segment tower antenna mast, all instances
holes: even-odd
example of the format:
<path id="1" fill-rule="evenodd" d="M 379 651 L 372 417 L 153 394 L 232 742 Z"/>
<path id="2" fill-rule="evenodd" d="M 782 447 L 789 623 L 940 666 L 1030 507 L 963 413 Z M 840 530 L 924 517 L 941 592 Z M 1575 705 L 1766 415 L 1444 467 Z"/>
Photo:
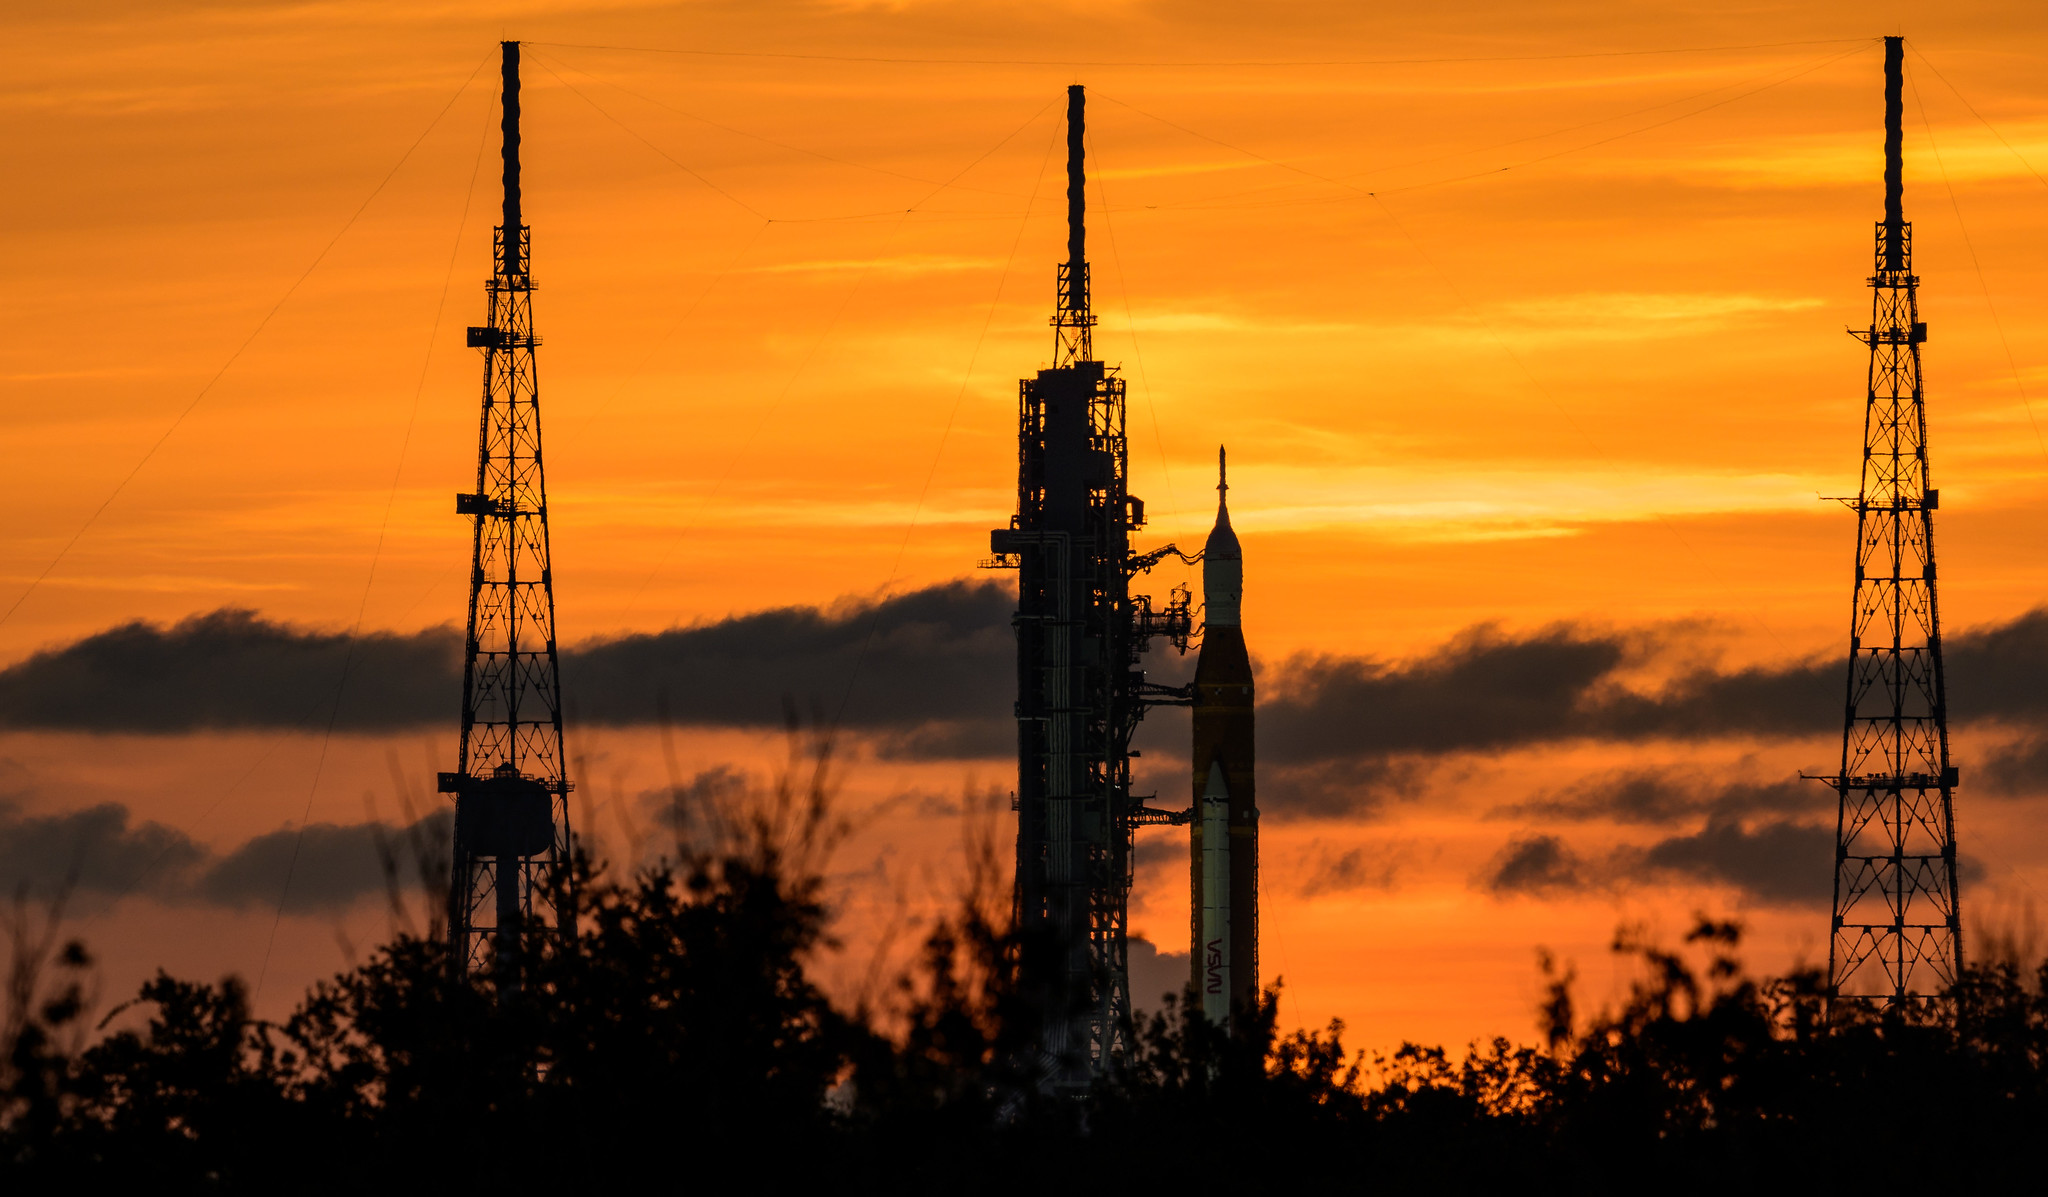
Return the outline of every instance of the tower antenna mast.
<path id="1" fill-rule="evenodd" d="M 456 496 L 456 513 L 473 518 L 473 531 L 458 770 L 440 775 L 440 790 L 456 795 L 457 811 L 449 909 L 451 963 L 458 973 L 478 972 L 493 961 L 501 987 L 517 987 L 524 947 L 546 936 L 572 934 L 574 909 L 562 715 L 535 351 L 540 342 L 533 329 L 530 231 L 523 221 L 520 167 L 520 43 L 503 42 L 503 215 L 494 240 L 494 273 L 486 285 L 490 320 L 468 330 L 468 344 L 483 351 L 484 375 L 476 489 Z"/>
<path id="2" fill-rule="evenodd" d="M 1940 495 L 1930 484 L 1920 357 L 1927 326 L 1919 320 L 1909 221 L 1904 220 L 1902 197 L 1902 38 L 1885 37 L 1885 216 L 1877 226 L 1871 324 L 1856 334 L 1870 349 L 1860 494 L 1853 500 L 1858 532 L 1843 748 L 1838 774 L 1827 779 L 1839 794 L 1828 992 L 1900 1003 L 1933 999 L 1957 979 L 1963 963 L 1953 799 L 1959 773 L 1950 760 L 1933 523 Z"/>
<path id="3" fill-rule="evenodd" d="M 1056 310 L 1053 322 L 1056 332 L 1054 368 L 1068 368 L 1093 360 L 1092 329 L 1097 320 L 1092 313 L 1089 265 L 1086 258 L 1085 189 L 1085 92 L 1081 84 L 1068 87 L 1067 134 L 1067 185 L 1068 219 L 1067 259 L 1058 270 Z"/>

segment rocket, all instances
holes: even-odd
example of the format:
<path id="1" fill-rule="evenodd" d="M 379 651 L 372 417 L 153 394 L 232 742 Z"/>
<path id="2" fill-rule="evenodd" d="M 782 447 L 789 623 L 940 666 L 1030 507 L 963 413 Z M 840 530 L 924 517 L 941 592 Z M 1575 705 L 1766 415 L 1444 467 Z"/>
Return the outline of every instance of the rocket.
<path id="1" fill-rule="evenodd" d="M 1254 682 L 1241 623 L 1243 564 L 1241 547 L 1229 519 L 1224 452 L 1219 448 L 1219 510 L 1203 554 L 1205 628 L 1196 670 L 1192 716 L 1191 963 L 1193 990 L 1208 1021 L 1225 1026 L 1233 1009 L 1249 1006 L 1258 996 L 1257 937 L 1257 811 L 1255 781 Z"/>

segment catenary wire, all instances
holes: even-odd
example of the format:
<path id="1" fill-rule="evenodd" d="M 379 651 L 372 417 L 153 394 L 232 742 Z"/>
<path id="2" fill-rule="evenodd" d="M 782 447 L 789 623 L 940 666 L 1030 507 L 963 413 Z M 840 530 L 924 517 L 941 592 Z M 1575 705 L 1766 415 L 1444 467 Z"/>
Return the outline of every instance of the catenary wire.
<path id="1" fill-rule="evenodd" d="M 409 444 L 441 317 L 441 309 L 445 307 L 459 250 L 462 231 L 466 224 L 489 130 L 490 108 L 486 108 L 484 127 L 480 133 L 477 156 L 465 195 L 464 205 L 457 229 L 456 242 L 444 282 L 436 315 L 435 334 L 429 338 L 428 349 L 414 397 L 412 415 L 408 421 L 401 448 L 399 467 L 402 471 L 404 446 Z M 298 734 L 325 699 L 316 698 L 298 715 L 286 722 L 284 731 L 273 737 L 255 763 L 217 796 L 214 800 L 193 822 L 192 827 L 204 823 L 264 764 L 287 739 Z M 116 902 L 134 892 L 180 845 L 172 842 L 145 864 L 116 897 Z M 391 498 L 387 499 L 385 518 L 386 528 L 397 487 L 397 475 L 395 471 Z M 381 553 L 384 531 L 380 529 L 377 554 L 373 554 L 370 576 L 374 577 L 377 556 Z M 361 615 L 360 609 L 355 627 L 350 634 L 351 642 L 360 633 Z M 349 666 L 345 659 L 341 679 L 345 682 Z M 288 894 L 292 870 L 288 868 L 285 885 Z M 297 848 L 295 844 L 293 868 L 296 862 Z M 270 950 L 266 947 L 266 969 Z M 333 729 L 330 718 L 329 735 Z M 338 690 L 335 701 L 339 700 Z"/>
<path id="2" fill-rule="evenodd" d="M 735 475 L 739 463 L 751 449 L 767 417 L 779 404 L 831 328 L 874 266 L 872 260 L 863 270 L 835 313 L 825 332 L 785 383 L 774 405 L 753 425 L 753 430 L 741 452 L 728 458 L 726 468 L 703 501 L 709 504 Z M 901 214 L 905 218 L 946 189 L 1038 121 L 1057 101 L 1047 102 L 1022 123 Z M 635 589 L 626 606 L 626 614 L 636 610 L 638 601 L 653 579 L 666 564 L 688 530 L 686 524 L 667 537 L 662 553 Z M 899 235 L 904 223 L 900 219 L 892 228 Z"/>
<path id="3" fill-rule="evenodd" d="M 2028 171 L 2036 181 L 2048 187 L 2048 177 L 2044 177 L 2033 165 L 1939 70 L 1915 44 L 1907 41 L 1906 46 L 1956 97 L 1964 106 Z"/>
<path id="4" fill-rule="evenodd" d="M 733 135 L 843 166 L 928 185 L 937 185 L 938 181 L 840 157 L 738 128 L 673 105 L 589 72 L 555 56 L 542 55 L 555 63 L 584 77 L 642 102 Z M 956 183 L 953 189 L 1018 198 L 1014 193 L 962 186 Z"/>
<path id="5" fill-rule="evenodd" d="M 1104 228 L 1111 250 L 1111 260 L 1117 272 L 1119 295 L 1125 309 L 1126 325 L 1146 407 L 1155 436 L 1155 446 L 1160 457 L 1162 476 L 1167 488 L 1170 518 L 1177 520 L 1181 512 L 1164 443 L 1155 398 L 1150 386 L 1133 314 L 1127 277 L 1122 265 L 1108 198 L 1105 172 L 1097 171 L 1095 177 L 1097 190 L 1102 202 Z"/>
<path id="6" fill-rule="evenodd" d="M 722 197 L 759 219 L 778 224 L 802 223 L 847 222 L 887 217 L 902 217 L 915 212 L 937 194 L 955 186 L 958 178 L 979 163 L 978 159 L 946 182 L 935 184 L 933 190 L 908 208 L 879 210 L 857 213 L 794 217 L 768 215 L 712 181 L 701 172 L 681 161 L 565 79 L 550 65 L 547 56 L 536 55 L 536 60 L 551 76 L 595 110 L 651 151 Z M 992 154 L 1001 144 L 987 151 Z"/>
<path id="7" fill-rule="evenodd" d="M 1241 153 L 1261 161 L 1360 192 L 1370 198 L 1416 253 L 1453 295 L 1461 307 L 1474 311 L 1474 306 L 1459 286 L 1426 250 L 1386 204 L 1383 192 L 1369 190 L 1318 175 L 1295 166 L 1277 161 L 1146 112 L 1111 96 L 1104 96 L 1113 102 L 1195 137 Z M 1502 352 L 1588 446 L 1597 452 L 1597 446 L 1590 434 L 1576 418 L 1536 376 L 1520 356 L 1491 332 L 1490 326 L 1482 322 L 1497 349 Z M 1859 41 L 1859 45 L 1853 49 L 1803 69 L 1795 74 L 1710 106 L 1715 107 L 1789 81 L 1867 48 L 1870 43 Z M 1691 544 L 1670 520 L 1660 512 L 1651 514 L 1689 552 Z M 1757 616 L 1758 624 L 1782 649 L 1786 647 L 1770 625 Z M 1656 123 L 1630 132 L 1641 132 L 1672 123 L 1680 117 Z M 1621 134 L 1587 145 L 1606 143 L 1628 134 Z M 1701 109 L 1684 115 L 1695 115 L 1708 109 Z M 1552 153 L 1546 159 L 1560 156 Z"/>
<path id="8" fill-rule="evenodd" d="M 491 57 L 486 56 L 342 225 L 242 341 L 59 550 L 0 617 L 0 624 L 5 624 L 50 575 L 207 396 L 341 240 L 456 103 Z"/>
<path id="9" fill-rule="evenodd" d="M 637 363 L 609 392 L 590 407 L 577 430 L 587 429 L 634 383 L 639 379 L 675 334 L 693 317 L 704 301 L 723 281 L 732 276 L 774 222 L 763 220 L 753 231 L 724 265 L 711 274 L 703 286 L 664 332 L 655 338 Z"/>
<path id="10" fill-rule="evenodd" d="M 13 613 L 14 608 L 10 607 L 6 615 L 0 615 L 0 622 L 4 622 L 5 618 Z M 332 249 L 334 243 L 330 242 L 327 248 L 322 251 L 321 257 L 324 258 L 327 252 Z M 283 304 L 284 300 L 290 298 L 291 291 L 287 291 L 286 296 L 278 302 L 280 307 Z M 231 357 L 227 365 L 223 366 L 222 370 L 223 374 L 227 368 L 233 364 L 234 359 Z M 305 276 L 301 276 L 300 280 L 292 285 L 294 291 L 300 283 L 303 283 Z M 373 192 L 369 200 L 365 200 L 364 205 L 367 208 L 368 203 L 375 198 L 377 193 Z M 247 342 L 245 342 L 241 349 L 236 350 L 236 356 L 239 356 L 243 349 L 247 349 Z M 1604 144 L 1606 140 L 1613 140 L 1613 138 L 1609 138 L 1599 142 L 1588 143 L 1590 147 L 1590 145 L 1595 145 Z M 384 185 L 384 183 L 388 183 L 390 176 L 387 176 L 383 183 L 380 183 L 378 190 L 381 191 Z M 355 219 L 361 215 L 361 209 L 359 209 L 355 217 L 351 217 L 350 224 L 353 224 Z M 418 142 L 416 141 L 413 147 L 407 151 L 408 157 L 412 152 L 412 150 L 417 148 Z M 156 452 L 156 448 L 161 447 L 162 441 L 160 440 L 157 446 L 151 448 L 151 453 Z M 2024 164 L 2026 160 L 2018 154 L 2018 153 L 2015 149 L 2014 153 L 2016 157 L 2020 157 L 2021 162 Z M 166 438 L 170 435 L 170 431 L 175 431 L 176 425 L 174 422 L 172 429 L 165 434 Z M 148 459 L 147 455 L 146 455 L 143 463 L 138 463 L 137 469 L 139 470 L 142 464 L 146 463 Z M 1156 413 L 1156 409 L 1154 412 L 1155 429 L 1155 433 L 1157 432 Z M 1980 284 L 1982 281 L 1982 276 L 1981 265 L 1979 268 Z M 1660 127 L 1657 125 L 1651 125 L 1649 126 L 1645 126 L 1645 129 Z M 259 325 L 256 331 L 259 334 L 262 330 L 262 325 Z M 15 605 L 16 608 L 20 605 L 21 599 L 17 599 Z M 1953 203 L 1954 198 L 1952 185 L 1951 188 L 1951 198 Z M 2010 358 L 2011 352 L 2008 344 L 2007 350 L 2009 359 Z M 1331 182 L 1337 182 L 1333 179 L 1326 179 L 1322 181 Z M 972 359 L 970 359 L 970 364 L 969 369 L 971 375 L 972 367 Z M 1813 44 L 1811 43 L 1781 43 L 1784 44 Z M 403 157 L 400 161 L 399 165 L 402 166 L 405 160 Z M 1027 207 L 1026 218 L 1028 222 L 1029 214 L 1029 210 Z M 319 263 L 319 259 L 316 258 L 314 265 L 316 267 Z M 417 397 L 416 395 L 415 404 L 415 414 L 417 410 Z M 387 503 L 387 525 L 388 523 L 389 508 Z M 348 226 L 344 226 L 342 233 L 346 233 Z M 124 487 L 127 483 L 128 479 L 124 479 L 122 484 Z M 375 566 L 373 562 L 372 569 L 372 573 L 374 577 Z M 253 340 L 256 334 L 252 332 L 250 340 Z M 217 383 L 219 375 L 216 375 L 213 381 Z M 1545 159 L 1540 158 L 1538 159 L 1533 159 L 1530 161 L 1541 161 Z M 275 315 L 276 310 L 274 307 L 270 315 Z M 265 323 L 267 323 L 270 318 L 269 316 L 265 316 Z M 335 236 L 337 241 L 342 234 L 339 233 Z M 980 343 L 981 342 L 977 341 L 977 354 L 979 349 Z M 2029 408 L 2029 414 L 2030 420 L 2032 417 L 2031 408 Z M 428 130 L 429 134 L 432 130 L 433 126 L 430 125 Z M 313 267 L 309 267 L 307 273 L 310 274 Z M 2001 326 L 2000 331 L 2002 339 L 2003 337 L 2003 330 Z M 1128 308 L 1128 295 L 1126 295 L 1126 305 Z M 408 425 L 408 438 L 410 434 L 410 425 Z M 1923 120 L 1925 120 L 1924 105 L 1923 107 Z M 427 134 L 423 133 L 421 139 L 422 141 Z M 1975 256 L 1974 249 L 1972 249 L 1973 261 Z M 985 323 L 984 328 L 984 336 L 986 333 L 986 329 L 987 327 Z M 209 382 L 208 385 L 209 389 L 213 384 L 213 382 Z M 113 496 L 109 496 L 108 502 L 112 501 Z M 1622 136 L 1626 136 L 1629 134 L 1620 134 L 1616 137 Z M 394 175 L 398 167 L 393 167 Z M 76 535 L 73 539 L 73 543 L 75 543 L 77 539 Z M 56 562 L 52 561 L 52 568 L 54 568 Z M 46 577 L 49 571 L 47 568 L 45 571 L 45 575 Z M 2010 149 L 2012 148 L 2008 142 L 2007 144 L 2007 148 Z M 1283 166 L 1286 164 L 1278 163 L 1273 164 Z M 1977 117 L 1981 120 L 1983 119 L 1979 113 Z M 1660 124 L 1667 124 L 1672 122 L 1660 122 Z M 1644 130 L 1634 130 L 1631 132 L 1640 132 Z M 130 478 L 131 480 L 133 476 L 133 472 L 131 470 Z M 70 546 L 66 545 L 66 551 L 68 552 Z M 1960 222 L 1960 213 L 1958 208 L 1958 217 Z M 180 415 L 180 420 L 184 419 L 184 415 Z M 80 535 L 82 535 L 85 529 L 81 529 Z M 471 77 L 472 82 L 474 78 L 474 71 Z M 1683 117 L 1679 117 L 1677 118 L 1673 118 L 1674 120 L 1679 119 L 1683 119 Z M 23 598 L 27 597 L 26 591 L 22 597 Z M 1315 177 L 1320 178 L 1320 176 L 1315 176 L 1311 174 L 1310 177 Z M 119 488 L 117 488 L 115 493 L 118 494 L 119 492 Z M 1943 83 L 1947 83 L 1947 79 L 1943 79 Z M 1697 113 L 1688 113 L 1687 115 L 1694 115 Z M 889 215 L 894 215 L 897 213 L 886 213 Z M 2024 398 L 2024 388 L 2022 388 L 2022 394 Z M 194 402 L 196 406 L 197 400 L 199 399 L 195 398 Z M 2037 436 L 2039 435 L 2038 427 L 2036 430 Z M 928 476 L 927 481 L 927 487 L 930 480 Z M 1217 144 L 1226 144 L 1228 143 L 1217 142 Z M 203 390 L 201 393 L 202 398 L 205 392 Z M 1996 315 L 1994 311 L 1994 322 L 1996 319 Z M 189 408 L 185 414 L 189 414 L 190 409 Z M 1577 57 L 1575 56 L 1560 56 L 1563 57 Z M 1571 151 L 1560 151 L 1560 153 L 1569 152 Z M 1480 177 L 1478 176 L 1463 176 L 1466 177 Z M 37 581 L 39 582 L 43 579 L 39 578 L 38 577 Z M 1550 155 L 1546 157 L 1553 157 L 1557 155 Z M 1967 231 L 1965 231 L 1965 236 L 1967 240 Z M 943 448 L 943 440 L 942 438 L 941 448 Z M 59 560 L 63 559 L 61 554 L 60 554 Z M 438 116 L 436 119 L 437 123 L 440 118 Z M 1301 172 L 1301 173 L 1308 174 L 1311 172 Z M 95 513 L 95 518 L 97 518 L 98 512 Z M 957 411 L 957 398 L 955 406 Z M 451 105 L 455 102 L 451 99 Z M 1975 113 L 1974 107 L 1972 111 L 1974 115 Z M 1142 115 L 1150 115 L 1152 114 L 1146 113 Z M 468 81 L 465 82 L 465 88 L 467 85 Z M 2038 172 L 2035 177 L 2039 178 Z M 104 508 L 105 504 L 102 505 L 102 511 Z M 1727 47 L 1731 49 L 1738 47 Z M 1953 89 L 1953 85 L 1950 85 L 1952 91 Z M 1996 130 L 1994 128 L 1993 132 L 1996 134 Z M 1142 360 L 1141 362 L 1141 373 L 1142 371 Z M 401 452 L 401 463 L 403 454 Z M 88 521 L 88 528 L 90 525 L 90 521 Z M 1961 98 L 1959 92 L 1958 94 L 1959 99 Z M 1215 139 L 1210 139 L 1204 138 L 1211 141 Z M 1498 173 L 1496 172 L 1485 172 L 1488 173 Z M 565 84 L 566 84 L 566 80 L 562 80 Z M 1296 169 L 1291 167 L 1290 167 L 1287 169 Z M 998 293 L 1000 294 L 1000 284 Z M 963 381 L 963 391 L 965 384 Z M 1148 392 L 1148 402 L 1149 400 L 1149 390 Z M 1511 168 L 1501 168 L 1504 169 L 1513 169 Z M 1965 103 L 1967 107 L 1967 102 L 1965 99 Z M 2029 163 L 2029 169 L 2032 169 Z M 444 290 L 444 299 L 445 297 L 445 288 Z M 1988 301 L 1988 292 L 1987 294 L 1987 303 Z M 1135 347 L 1135 338 L 1134 340 L 1134 349 Z M 1680 52 L 1678 51 L 1669 51 L 1672 52 Z M 557 75 L 558 80 L 561 78 Z M 1580 148 L 1588 148 L 1586 147 L 1577 147 Z M 1104 207 L 1107 208 L 1106 202 Z M 2005 140 L 2001 137 L 2001 141 Z M 33 589 L 33 585 L 32 583 L 31 589 Z M 1833 62 L 1833 59 L 1828 60 Z M 1735 98 L 1742 98 L 1740 97 L 1732 97 Z M 1113 250 L 1114 253 L 1114 246 L 1112 246 Z M 1703 109 L 1699 111 L 1706 111 Z M 1938 158 L 1938 151 L 1937 153 L 1937 160 Z M 682 168 L 686 170 L 689 168 Z M 1014 248 L 1013 250 L 1013 257 L 1014 255 Z M 899 559 L 900 557 L 900 550 L 899 552 Z M 360 624 L 360 617 L 358 622 Z M 1826 65 L 1825 63 L 1820 65 Z M 1939 73 L 1937 70 L 1937 76 Z M 1772 86 L 1776 86 L 1773 83 Z M 1917 91 L 1916 93 L 1916 99 L 1917 97 Z M 460 94 L 458 93 L 458 99 Z M 1747 94 L 1753 94 L 1752 92 Z M 1122 101 L 1116 101 L 1120 103 Z M 681 165 L 679 162 L 677 165 Z M 1367 194 L 1373 194 L 1372 192 Z M 728 198 L 732 198 L 729 195 Z M 1383 203 L 1381 207 L 1384 207 Z M 882 215 L 881 213 L 876 215 Z M 438 320 L 438 314 L 437 316 L 437 322 Z M 578 94 L 581 95 L 580 91 Z M 1849 51 L 1852 53 L 1854 51 Z M 915 517 L 913 517 L 914 522 Z M 570 90 L 574 90 L 573 88 Z M 1127 107 L 1130 105 L 1126 105 Z M 1254 155 L 1255 157 L 1258 155 Z M 1988 128 L 1988 121 L 1987 126 Z M 1405 229 L 1404 234 L 1405 236 Z M 1113 240 L 1113 233 L 1112 238 Z M 1924 61 L 1924 55 L 1923 58 Z M 1931 63 L 1930 66 L 1931 69 Z M 445 115 L 445 109 L 444 112 Z M 1412 243 L 1412 237 L 1411 240 Z M 1007 271 L 1007 265 L 1006 268 Z"/>
<path id="11" fill-rule="evenodd" d="M 1330 181 L 1345 184 L 1357 179 L 1464 157 L 1469 157 L 1535 141 L 1544 141 L 1582 130 L 1690 103 L 1767 78 L 1776 73 L 1776 68 L 1768 72 L 1654 104 L 1561 127 L 1479 146 L 1332 176 L 1329 180 L 1313 175 L 1307 176 L 1317 182 Z M 1125 211 L 1177 209 L 1191 210 L 1275 206 L 1255 204 L 1226 204 L 1221 201 L 1268 194 L 1301 185 L 1297 183 L 1272 185 L 1177 203 L 1146 205 Z M 1480 172 L 1476 177 L 1498 172 Z M 1305 202 L 1329 202 L 1324 199 Z"/>
<path id="12" fill-rule="evenodd" d="M 536 56 L 536 60 L 554 79 L 603 116 L 657 155 L 695 179 L 708 189 L 757 218 L 766 221 L 772 218 L 712 181 L 702 173 L 684 163 L 625 123 L 555 71 L 544 56 Z"/>
<path id="13" fill-rule="evenodd" d="M 1491 322 L 1479 321 L 1478 325 L 1495 348 L 1514 365 L 1528 383 L 1566 422 L 1596 457 L 1606 456 L 1593 436 L 1576 417 L 1541 380 L 1522 357 L 1495 331 Z M 1454 279 L 1434 259 L 1387 205 L 1383 197 L 1374 194 L 1373 202 L 1466 311 L 1476 313 L 1477 309 Z M 1672 536 L 1687 553 L 1695 552 L 1692 544 L 1665 513 L 1652 510 L 1649 515 Z M 1758 612 L 1751 611 L 1750 615 L 1783 652 L 1790 649 Z"/>
<path id="14" fill-rule="evenodd" d="M 493 106 L 487 106 L 472 171 L 464 190 L 464 199 L 415 388 L 401 440 L 383 513 L 359 601 L 358 612 L 346 637 L 343 658 L 330 702 L 330 710 L 288 862 L 252 999 L 260 996 L 303 847 L 304 837 L 329 753 L 385 543 L 428 376 L 441 329 L 485 151 Z"/>
<path id="15" fill-rule="evenodd" d="M 2011 344 L 1991 293 L 1981 262 L 1960 207 L 1959 199 L 1952 180 L 1949 176 L 1921 95 L 1915 82 L 1909 78 L 1916 105 L 1945 189 L 1989 315 L 2000 342 L 2030 426 L 2044 460 L 2048 460 L 2048 439 L 2044 439 Z"/>
<path id="16" fill-rule="evenodd" d="M 1496 176 L 1607 144 L 1679 122 L 1795 80 L 1867 48 L 1861 43 L 1849 50 L 1821 58 L 1788 75 L 1770 80 L 1754 88 L 1671 117 L 1506 165 L 1397 187 L 1369 188 L 1270 157 L 1198 131 L 1145 110 L 1112 95 L 1098 92 L 1103 98 L 1178 131 L 1244 155 L 1261 162 L 1351 192 L 1360 198 L 1400 193 Z M 1201 202 L 1153 207 L 1183 209 L 1272 207 L 1344 201 L 1353 197 L 1315 197 L 1255 204 L 1209 204 Z"/>
<path id="17" fill-rule="evenodd" d="M 979 358 L 1033 212 L 1062 125 L 1055 123 L 1038 173 L 983 322 L 972 349 L 911 515 L 898 546 L 888 574 L 871 607 L 868 626 L 830 727 L 837 732 L 878 633 L 883 604 L 898 575 L 911 538 L 921 514 Z"/>
<path id="18" fill-rule="evenodd" d="M 1723 52 L 1850 43 L 1870 43 L 1876 39 L 1858 37 L 1762 43 L 1528 55 L 1455 56 L 1342 60 L 1214 60 L 1146 61 L 1120 60 L 926 58 L 648 47 L 603 44 L 536 42 L 522 43 L 556 48 L 713 57 L 770 59 L 898 65 L 932 65 L 1125 68 L 1283 68 L 1461 64 L 1582 60 Z"/>

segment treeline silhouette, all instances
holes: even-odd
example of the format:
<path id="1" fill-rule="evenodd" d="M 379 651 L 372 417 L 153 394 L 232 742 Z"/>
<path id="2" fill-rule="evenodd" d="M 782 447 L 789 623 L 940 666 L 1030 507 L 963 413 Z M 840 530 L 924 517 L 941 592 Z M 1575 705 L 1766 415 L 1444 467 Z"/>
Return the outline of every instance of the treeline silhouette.
<path id="1" fill-rule="evenodd" d="M 2048 969 L 2027 976 L 2011 961 L 1972 968 L 1943 1007 L 1903 1011 L 1825 1000 L 1817 974 L 1755 979 L 1738 963 L 1738 926 L 1705 919 L 1673 950 L 1624 934 L 1615 946 L 1641 961 L 1640 978 L 1618 1007 L 1582 1017 L 1569 973 L 1549 971 L 1541 1045 L 1481 1044 L 1461 1056 L 1414 1045 L 1371 1059 L 1344 1046 L 1341 1025 L 1282 1033 L 1272 990 L 1226 1034 L 1175 1000 L 1136 1029 L 1128 1065 L 1084 1099 L 1041 1095 L 1016 970 L 992 839 L 970 853 L 974 884 L 884 996 L 847 1007 L 828 998 L 811 971 L 830 938 L 823 865 L 836 837 L 821 749 L 811 781 L 736 806 L 675 809 L 676 851 L 662 864 L 619 879 L 585 868 L 574 940 L 535 939 L 517 984 L 453 978 L 438 927 L 398 935 L 363 964 L 312 988 L 284 1023 L 257 1021 L 240 980 L 203 984 L 157 975 L 123 1008 L 140 1027 L 109 1032 L 93 1017 L 89 952 L 17 914 L 0 1071 L 0 1176 L 18 1193 L 86 1182 L 156 1192 L 530 1191 L 542 1185 L 1013 1192 L 1112 1185 L 1147 1193 L 1172 1186 L 1526 1192 L 1697 1192 L 1879 1184 L 1918 1188 L 2039 1182 L 2032 1137 L 2048 1117 Z"/>

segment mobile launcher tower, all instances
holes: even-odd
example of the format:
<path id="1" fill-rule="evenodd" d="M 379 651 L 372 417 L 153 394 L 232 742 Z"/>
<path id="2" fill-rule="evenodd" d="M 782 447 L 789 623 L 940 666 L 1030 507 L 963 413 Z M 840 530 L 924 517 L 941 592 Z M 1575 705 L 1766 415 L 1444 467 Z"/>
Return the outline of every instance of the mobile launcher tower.
<path id="1" fill-rule="evenodd" d="M 1148 597 L 1131 595 L 1131 581 L 1178 549 L 1133 553 L 1130 534 L 1145 524 L 1143 501 L 1129 492 L 1124 381 L 1093 355 L 1088 266 L 1085 253 L 1084 91 L 1073 85 L 1068 93 L 1068 255 L 1058 271 L 1054 364 L 1020 383 L 1018 508 L 1008 527 L 992 532 L 990 567 L 1017 568 L 1018 758 L 1015 914 L 1024 995 L 1038 1013 L 1041 1083 L 1052 1092 L 1079 1092 L 1126 1054 L 1131 1019 L 1126 940 L 1134 831 L 1142 823 L 1184 823 L 1186 814 L 1147 809 L 1131 792 L 1131 738 L 1149 706 L 1192 704 L 1192 688 L 1148 684 L 1138 662 L 1152 636 L 1167 636 L 1184 652 L 1191 630 L 1191 595 L 1179 588 L 1158 612 Z"/>

